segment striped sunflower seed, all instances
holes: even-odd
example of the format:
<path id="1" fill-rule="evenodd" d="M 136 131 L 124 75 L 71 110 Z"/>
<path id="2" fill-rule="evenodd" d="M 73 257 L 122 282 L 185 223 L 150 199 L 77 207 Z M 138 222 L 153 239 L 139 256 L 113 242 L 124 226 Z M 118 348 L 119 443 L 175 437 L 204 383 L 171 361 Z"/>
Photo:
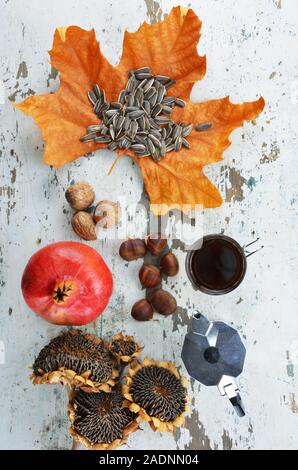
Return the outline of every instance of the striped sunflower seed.
<path id="1" fill-rule="evenodd" d="M 188 141 L 184 138 L 182 138 L 182 146 L 183 146 L 189 149 L 190 147 L 190 145 Z"/>
<path id="2" fill-rule="evenodd" d="M 132 121 L 130 125 L 129 132 L 129 134 L 132 140 L 134 140 L 138 129 L 138 123 L 136 121 Z"/>
<path id="3" fill-rule="evenodd" d="M 161 157 L 165 156 L 166 152 L 166 144 L 164 140 L 162 140 L 161 145 L 160 151 Z"/>
<path id="4" fill-rule="evenodd" d="M 175 150 L 175 145 L 173 144 L 169 144 L 171 145 L 166 146 L 166 151 L 167 153 L 172 151 Z"/>
<path id="5" fill-rule="evenodd" d="M 157 97 L 157 102 L 160 103 L 161 103 L 164 97 L 166 90 L 164 86 L 160 86 L 159 90 L 158 88 Z"/>
<path id="6" fill-rule="evenodd" d="M 137 143 L 131 145 L 131 149 L 135 151 L 136 152 L 145 152 L 146 150 L 146 149 L 145 145 Z"/>
<path id="7" fill-rule="evenodd" d="M 95 140 L 96 143 L 109 143 L 111 142 L 111 138 L 108 136 L 103 135 L 103 136 L 96 137 Z"/>
<path id="8" fill-rule="evenodd" d="M 93 87 L 93 91 L 97 99 L 102 99 L 102 93 L 100 87 L 99 88 L 98 84 L 94 84 Z"/>
<path id="9" fill-rule="evenodd" d="M 97 136 L 96 133 L 90 133 L 80 138 L 81 143 L 82 142 L 87 142 L 94 141 Z"/>
<path id="10" fill-rule="evenodd" d="M 172 108 L 169 106 L 163 105 L 162 108 L 162 112 L 165 114 L 171 114 L 172 112 Z"/>
<path id="11" fill-rule="evenodd" d="M 155 79 L 158 81 L 163 84 L 168 82 L 170 79 L 170 77 L 162 75 L 157 75 L 156 74 Z"/>
<path id="12" fill-rule="evenodd" d="M 170 88 L 172 86 L 176 83 L 176 80 L 171 79 L 164 84 L 164 85 L 166 89 Z"/>
<path id="13" fill-rule="evenodd" d="M 108 149 L 112 151 L 116 150 L 118 146 L 117 142 L 113 141 L 107 146 Z"/>
<path id="14" fill-rule="evenodd" d="M 88 97 L 92 105 L 95 106 L 98 101 L 98 97 L 96 95 L 93 90 L 92 90 L 88 92 Z"/>
<path id="15" fill-rule="evenodd" d="M 138 119 L 143 116 L 145 112 L 144 110 L 139 110 L 139 109 L 130 113 L 129 114 L 130 119 Z"/>
<path id="16" fill-rule="evenodd" d="M 185 104 L 184 100 L 177 98 L 175 98 L 175 105 L 177 105 L 177 106 L 182 108 L 185 107 Z"/>
<path id="17" fill-rule="evenodd" d="M 200 124 L 198 124 L 195 126 L 195 130 L 199 132 L 202 132 L 208 130 L 212 127 L 212 124 L 208 122 Z"/>
<path id="18" fill-rule="evenodd" d="M 151 106 L 149 101 L 148 100 L 144 100 L 143 103 L 143 107 L 145 111 L 149 116 L 151 111 Z"/>
<path id="19" fill-rule="evenodd" d="M 128 130 L 130 126 L 131 121 L 129 116 L 128 115 L 124 117 L 126 118 L 125 119 L 123 124 L 123 128 L 125 131 L 129 131 Z"/>
<path id="20" fill-rule="evenodd" d="M 178 152 L 181 150 L 182 144 L 182 139 L 181 137 L 177 137 L 177 138 L 174 143 L 175 145 L 175 151 Z"/>
<path id="21" fill-rule="evenodd" d="M 163 116 L 158 116 L 155 118 L 155 122 L 160 125 L 170 123 L 171 121 L 171 119 L 167 117 Z"/>
<path id="22" fill-rule="evenodd" d="M 149 72 L 137 72 L 139 73 L 135 73 L 135 77 L 139 80 L 144 80 L 151 79 L 152 77 L 151 73 Z"/>
<path id="23" fill-rule="evenodd" d="M 159 139 L 154 135 L 149 133 L 148 137 L 153 143 L 153 144 L 159 148 L 161 148 L 161 139 Z"/>
<path id="24" fill-rule="evenodd" d="M 88 134 L 91 133 L 95 132 L 96 133 L 101 131 L 102 127 L 102 125 L 100 124 L 98 125 L 91 125 L 87 127 L 87 132 Z"/>
<path id="25" fill-rule="evenodd" d="M 147 100 L 149 101 L 152 96 L 156 93 L 157 93 L 155 88 L 153 87 L 152 87 L 145 93 L 144 97 L 146 101 Z"/>
<path id="26" fill-rule="evenodd" d="M 113 124 L 110 124 L 109 129 L 109 130 L 112 140 L 115 140 L 115 130 Z"/>
<path id="27" fill-rule="evenodd" d="M 152 86 L 154 82 L 154 77 L 153 77 L 149 79 L 148 79 L 146 84 L 145 84 L 143 88 L 143 92 L 146 93 Z"/>
<path id="28" fill-rule="evenodd" d="M 127 92 L 126 90 L 121 90 L 121 92 L 120 92 L 118 97 L 118 101 L 120 104 L 124 104 L 124 102 Z"/>
<path id="29" fill-rule="evenodd" d="M 151 115 L 154 119 L 163 109 L 162 105 L 158 103 L 153 107 L 151 114 Z"/>
<path id="30" fill-rule="evenodd" d="M 134 74 L 146 73 L 150 73 L 150 68 L 148 67 L 142 67 L 138 69 L 137 69 L 131 72 Z"/>
<path id="31" fill-rule="evenodd" d="M 182 136 L 184 137 L 188 136 L 191 132 L 193 128 L 193 126 L 194 125 L 190 124 L 189 125 L 183 128 L 182 132 Z"/>

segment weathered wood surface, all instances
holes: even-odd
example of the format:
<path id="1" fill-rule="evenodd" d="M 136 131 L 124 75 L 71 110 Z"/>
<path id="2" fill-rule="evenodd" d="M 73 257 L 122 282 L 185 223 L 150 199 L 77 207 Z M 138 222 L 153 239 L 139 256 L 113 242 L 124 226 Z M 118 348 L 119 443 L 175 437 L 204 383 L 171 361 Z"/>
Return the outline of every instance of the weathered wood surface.
<path id="1" fill-rule="evenodd" d="M 204 232 L 209 233 L 222 231 L 245 243 L 259 236 L 266 248 L 250 259 L 246 279 L 236 291 L 223 297 L 212 297 L 194 292 L 186 280 L 184 269 L 166 286 L 176 293 L 180 308 L 177 318 L 159 318 L 148 324 L 139 324 L 130 318 L 130 305 L 141 296 L 137 280 L 138 262 L 127 266 L 117 257 L 118 243 L 92 243 L 103 254 L 115 274 L 115 290 L 109 308 L 97 323 L 87 329 L 106 336 L 122 330 L 132 334 L 145 344 L 146 355 L 159 359 L 175 360 L 181 366 L 181 346 L 193 307 L 198 308 L 211 319 L 225 320 L 239 329 L 246 341 L 247 357 L 245 369 L 239 381 L 247 411 L 246 418 L 238 419 L 227 401 L 219 397 L 217 390 L 191 383 L 192 412 L 182 430 L 175 437 L 151 433 L 147 425 L 130 439 L 129 446 L 134 449 L 219 449 L 298 448 L 297 362 L 298 358 L 297 269 L 297 172 L 298 77 L 297 72 L 297 2 L 289 0 L 219 0 L 215 1 L 181 0 L 181 4 L 192 6 L 203 21 L 203 34 L 198 51 L 208 54 L 208 69 L 206 78 L 194 87 L 193 100 L 203 100 L 230 95 L 233 101 L 254 100 L 259 92 L 267 101 L 266 111 L 253 126 L 250 122 L 232 136 L 233 145 L 225 152 L 225 160 L 205 170 L 221 190 L 226 201 L 222 207 L 204 213 Z M 47 52 L 51 46 L 55 26 L 74 24 L 96 29 L 104 54 L 115 63 L 119 59 L 124 28 L 135 30 L 144 19 L 154 22 L 165 15 L 173 5 L 173 1 L 132 0 L 128 2 L 95 0 L 72 1 L 0 0 L 0 77 L 4 85 L 5 102 L 0 105 L 1 284 L 0 355 L 1 396 L 0 401 L 0 448 L 59 449 L 71 447 L 67 431 L 66 392 L 60 387 L 32 386 L 28 378 L 30 365 L 39 349 L 61 329 L 48 324 L 31 313 L 25 305 L 20 292 L 20 278 L 25 264 L 35 249 L 57 240 L 76 239 L 69 226 L 70 212 L 64 198 L 64 191 L 71 181 L 87 179 L 95 186 L 98 198 L 116 199 L 121 192 L 130 201 L 145 201 L 140 175 L 129 159 L 121 159 L 110 178 L 106 176 L 114 157 L 107 150 L 57 171 L 41 164 L 42 142 L 40 134 L 32 121 L 13 109 L 10 103 L 34 93 L 47 93 L 58 88 L 58 79 L 50 67 Z M 185 255 L 178 246 L 175 250 L 183 267 Z"/>

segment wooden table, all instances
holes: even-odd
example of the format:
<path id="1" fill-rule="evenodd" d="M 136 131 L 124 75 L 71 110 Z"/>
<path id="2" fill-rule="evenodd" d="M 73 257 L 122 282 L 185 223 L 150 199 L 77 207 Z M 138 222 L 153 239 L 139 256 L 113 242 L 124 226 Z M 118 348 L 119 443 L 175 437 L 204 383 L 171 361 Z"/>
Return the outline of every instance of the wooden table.
<path id="1" fill-rule="evenodd" d="M 204 211 L 204 233 L 225 232 L 244 244 L 259 236 L 264 249 L 249 259 L 247 277 L 237 290 L 225 296 L 213 297 L 195 292 L 186 279 L 184 268 L 185 253 L 178 242 L 173 246 L 182 267 L 178 276 L 166 284 L 164 288 L 174 291 L 179 303 L 178 316 L 171 318 L 157 318 L 150 323 L 138 323 L 130 317 L 131 304 L 142 296 L 137 280 L 138 262 L 127 265 L 118 256 L 119 241 L 90 243 L 101 252 L 114 273 L 115 289 L 108 309 L 96 323 L 88 326 L 87 330 L 107 337 L 122 330 L 144 343 L 146 355 L 159 360 L 174 360 L 181 368 L 181 347 L 192 311 L 197 308 L 211 319 L 220 319 L 229 322 L 241 332 L 247 347 L 247 361 L 239 382 L 248 415 L 240 420 L 226 399 L 221 398 L 216 390 L 191 382 L 190 387 L 192 413 L 175 438 L 169 434 L 153 434 L 145 424 L 144 431 L 136 434 L 129 440 L 129 447 L 135 449 L 221 449 L 298 448 L 297 362 L 298 352 L 297 280 L 298 276 L 297 249 L 297 176 L 298 172 L 297 145 L 298 94 L 297 57 L 297 2 L 286 0 L 186 0 L 180 4 L 192 6 L 203 21 L 203 34 L 198 50 L 208 55 L 207 77 L 194 87 L 193 100 L 203 100 L 230 95 L 233 101 L 252 100 L 262 93 L 267 103 L 266 110 L 255 124 L 249 123 L 232 135 L 233 144 L 225 154 L 224 161 L 206 168 L 206 172 L 222 192 L 226 202 L 219 209 Z M 25 264 L 33 252 L 49 243 L 60 240 L 77 240 L 70 227 L 71 212 L 64 198 L 64 191 L 72 181 L 87 180 L 95 187 L 98 199 L 116 199 L 120 193 L 129 203 L 146 200 L 139 172 L 129 158 L 122 158 L 109 178 L 107 174 L 113 159 L 112 153 L 105 151 L 78 161 L 57 171 L 41 163 L 43 145 L 40 133 L 32 121 L 13 109 L 11 103 L 35 93 L 48 93 L 58 88 L 58 78 L 50 66 L 47 52 L 51 47 L 53 31 L 56 26 L 76 24 L 86 28 L 95 27 L 104 53 L 114 64 L 119 59 L 124 28 L 135 31 L 144 19 L 154 22 L 170 11 L 173 1 L 132 0 L 128 2 L 95 0 L 42 2 L 35 0 L 0 0 L 0 77 L 4 88 L 5 102 L 0 104 L 1 246 L 1 275 L 0 356 L 1 392 L 0 447 L 4 449 L 62 449 L 70 447 L 71 441 L 67 433 L 66 392 L 62 387 L 31 386 L 28 369 L 40 348 L 63 328 L 52 326 L 35 316 L 25 305 L 20 290 L 20 280 Z"/>

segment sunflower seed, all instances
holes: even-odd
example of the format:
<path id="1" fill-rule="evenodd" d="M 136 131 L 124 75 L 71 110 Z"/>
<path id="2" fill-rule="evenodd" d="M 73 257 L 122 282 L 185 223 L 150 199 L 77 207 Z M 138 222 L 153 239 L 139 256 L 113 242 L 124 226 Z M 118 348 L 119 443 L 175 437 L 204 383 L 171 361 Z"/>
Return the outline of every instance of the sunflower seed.
<path id="1" fill-rule="evenodd" d="M 182 145 L 187 148 L 189 149 L 190 147 L 190 145 L 188 141 L 184 138 L 182 138 Z"/>
<path id="2" fill-rule="evenodd" d="M 145 93 L 144 97 L 146 100 L 150 100 L 150 99 L 156 92 L 155 88 L 151 87 L 153 88 L 151 88 Z"/>
<path id="3" fill-rule="evenodd" d="M 143 116 L 145 112 L 143 110 L 139 110 L 139 109 L 130 113 L 129 114 L 130 119 L 138 119 Z"/>
<path id="4" fill-rule="evenodd" d="M 120 110 L 122 107 L 121 103 L 117 102 L 111 102 L 110 104 L 110 108 L 114 108 L 115 109 Z"/>
<path id="5" fill-rule="evenodd" d="M 155 118 L 155 122 L 160 125 L 170 123 L 171 121 L 171 119 L 167 117 L 163 116 L 158 116 Z"/>
<path id="6" fill-rule="evenodd" d="M 141 137 L 146 137 L 148 136 L 148 132 L 146 131 L 140 130 L 142 131 L 138 130 L 137 135 Z"/>
<path id="7" fill-rule="evenodd" d="M 102 99 L 102 93 L 100 87 L 96 84 L 94 84 L 93 87 L 93 91 L 97 99 Z"/>
<path id="8" fill-rule="evenodd" d="M 110 143 L 109 144 L 107 148 L 112 151 L 116 150 L 118 146 L 117 142 L 114 141 Z"/>
<path id="9" fill-rule="evenodd" d="M 102 125 L 100 124 L 98 125 L 91 125 L 87 127 L 87 133 L 100 132 L 102 128 Z"/>
<path id="10" fill-rule="evenodd" d="M 151 141 L 148 137 L 146 140 L 146 144 L 149 152 L 152 154 L 155 152 L 155 147 L 152 141 L 152 139 Z"/>
<path id="11" fill-rule="evenodd" d="M 117 123 L 115 127 L 115 131 L 117 131 L 121 130 L 125 120 L 125 117 L 120 115 L 119 117 L 118 115 Z"/>
<path id="12" fill-rule="evenodd" d="M 161 148 L 161 139 L 159 139 L 155 136 L 154 135 L 149 133 L 148 137 L 153 143 L 153 144 L 159 148 Z"/>
<path id="13" fill-rule="evenodd" d="M 175 150 L 175 145 L 173 144 L 166 146 L 166 151 L 167 153 L 172 151 Z"/>
<path id="14" fill-rule="evenodd" d="M 137 152 L 145 152 L 146 150 L 146 149 L 145 145 L 136 143 L 136 144 L 131 145 L 131 149 Z"/>
<path id="15" fill-rule="evenodd" d="M 146 138 L 144 137 L 142 137 L 137 134 L 135 137 L 135 141 L 140 144 L 145 145 L 146 145 Z"/>
<path id="16" fill-rule="evenodd" d="M 145 80 L 153 78 L 152 77 L 152 76 L 150 72 L 137 72 L 139 73 L 135 73 L 136 78 L 139 80 L 144 80 L 145 78 Z"/>
<path id="17" fill-rule="evenodd" d="M 146 83 L 147 83 L 147 79 L 146 78 L 144 79 L 138 84 L 137 89 L 137 90 L 141 90 Z"/>
<path id="18" fill-rule="evenodd" d="M 157 103 L 152 110 L 151 115 L 154 118 L 161 112 L 163 108 L 161 104 Z"/>
<path id="19" fill-rule="evenodd" d="M 182 139 L 181 137 L 177 137 L 177 138 L 174 143 L 175 145 L 175 151 L 177 152 L 181 150 L 182 144 Z"/>
<path id="20" fill-rule="evenodd" d="M 94 141 L 97 136 L 96 133 L 90 133 L 80 138 L 81 143 L 82 142 L 87 142 Z"/>
<path id="21" fill-rule="evenodd" d="M 150 73 L 150 68 L 148 67 L 142 67 L 138 69 L 133 71 L 134 74 L 145 73 Z"/>
<path id="22" fill-rule="evenodd" d="M 129 108 L 130 107 L 134 106 L 135 101 L 135 97 L 134 93 L 132 93 L 129 95 L 128 96 L 127 104 Z"/>
<path id="23" fill-rule="evenodd" d="M 151 109 L 150 102 L 148 100 L 144 100 L 143 103 L 143 107 L 147 114 L 150 115 Z"/>
<path id="24" fill-rule="evenodd" d="M 101 106 L 99 112 L 103 113 L 103 112 L 108 110 L 110 105 L 108 105 L 110 104 L 104 101 Z"/>
<path id="25" fill-rule="evenodd" d="M 166 146 L 169 146 L 172 142 L 172 138 L 170 137 L 169 137 L 165 140 Z"/>
<path id="26" fill-rule="evenodd" d="M 95 140 L 96 143 L 109 143 L 111 142 L 111 138 L 108 136 L 98 136 L 100 137 L 96 137 Z"/>
<path id="27" fill-rule="evenodd" d="M 173 141 L 177 141 L 175 140 L 179 137 L 181 137 L 182 131 L 182 127 L 180 125 L 176 125 L 176 126 L 173 131 L 172 136 Z"/>
<path id="28" fill-rule="evenodd" d="M 174 128 L 172 125 L 168 125 L 170 126 L 167 126 L 166 131 L 166 136 L 167 138 L 171 136 L 169 135 L 171 135 Z"/>
<path id="29" fill-rule="evenodd" d="M 154 135 L 154 136 L 160 140 L 161 138 L 161 134 L 159 130 L 155 129 L 150 129 L 150 134 Z"/>
<path id="30" fill-rule="evenodd" d="M 154 129 L 159 130 L 160 128 L 160 127 L 154 119 L 150 117 L 149 119 L 150 127 Z"/>
<path id="31" fill-rule="evenodd" d="M 136 121 L 132 121 L 130 125 L 129 132 L 131 139 L 134 140 L 138 129 L 138 123 Z"/>
<path id="32" fill-rule="evenodd" d="M 107 134 L 109 130 L 107 126 L 103 125 L 101 132 L 102 135 L 106 135 Z"/>
<path id="33" fill-rule="evenodd" d="M 161 138 L 165 140 L 166 139 L 166 135 L 167 131 L 166 128 L 162 128 L 161 131 L 161 136 L 163 137 Z"/>
<path id="34" fill-rule="evenodd" d="M 92 105 L 95 106 L 98 100 L 98 98 L 94 92 L 93 90 L 92 90 L 88 92 L 88 97 Z"/>
<path id="35" fill-rule="evenodd" d="M 172 112 L 172 108 L 170 106 L 166 106 L 164 104 L 162 107 L 162 112 L 165 114 L 171 114 Z"/>
<path id="36" fill-rule="evenodd" d="M 149 101 L 152 108 L 154 107 L 157 102 L 157 98 L 158 94 L 157 95 L 156 89 L 154 93 L 150 98 Z"/>
<path id="37" fill-rule="evenodd" d="M 94 112 L 95 114 L 99 114 L 102 110 L 101 107 L 102 109 L 102 103 L 100 99 L 98 100 L 97 100 L 94 106 Z"/>
<path id="38" fill-rule="evenodd" d="M 141 130 L 144 131 L 146 128 L 146 124 L 144 115 L 142 116 L 138 119 L 138 123 Z"/>
<path id="39" fill-rule="evenodd" d="M 169 81 L 170 79 L 171 78 L 163 75 L 157 75 L 156 74 L 155 79 L 163 84 Z"/>
<path id="40" fill-rule="evenodd" d="M 177 105 L 177 106 L 182 108 L 185 107 L 185 103 L 182 99 L 176 98 L 175 99 L 175 105 Z"/>
<path id="41" fill-rule="evenodd" d="M 138 88 L 137 88 L 135 92 L 135 98 L 141 100 L 143 100 L 143 96 L 144 97 L 142 89 Z"/>
<path id="42" fill-rule="evenodd" d="M 143 92 L 146 93 L 152 86 L 154 82 L 154 78 L 152 78 L 154 77 L 150 78 L 144 86 L 143 88 Z"/>
<path id="43" fill-rule="evenodd" d="M 212 124 L 208 122 L 200 124 L 198 124 L 195 126 L 195 130 L 199 132 L 205 131 L 210 129 L 212 126 Z"/>
<path id="44" fill-rule="evenodd" d="M 183 128 L 182 132 L 182 136 L 184 137 L 188 136 L 191 132 L 193 128 L 193 126 L 194 125 L 190 124 L 189 125 Z"/>
<path id="45" fill-rule="evenodd" d="M 126 86 L 126 90 L 129 92 L 130 92 L 134 91 L 138 83 L 134 76 L 132 75 L 129 79 Z"/>
<path id="46" fill-rule="evenodd" d="M 131 122 L 129 116 L 127 116 L 129 115 L 125 116 L 125 119 L 123 125 L 123 129 L 126 131 L 128 131 L 129 127 Z"/>
<path id="47" fill-rule="evenodd" d="M 157 102 L 160 103 L 161 103 L 164 97 L 166 90 L 164 86 L 162 86 L 158 89 L 157 98 Z"/>
<path id="48" fill-rule="evenodd" d="M 162 157 L 166 154 L 166 144 L 164 140 L 162 140 L 161 144 L 160 153 Z"/>
<path id="49" fill-rule="evenodd" d="M 118 98 L 118 102 L 121 104 L 123 104 L 126 96 L 127 92 L 126 90 L 122 90 L 119 94 Z"/>
<path id="50" fill-rule="evenodd" d="M 116 114 L 118 114 L 118 110 L 114 109 L 110 109 L 104 112 L 106 117 L 111 118 L 109 117 L 113 117 Z"/>
<path id="51" fill-rule="evenodd" d="M 169 81 L 164 84 L 165 88 L 167 89 L 174 85 L 176 82 L 176 80 L 170 79 Z"/>
<path id="52" fill-rule="evenodd" d="M 139 107 L 135 106 L 127 106 L 125 110 L 125 112 L 129 113 L 133 111 L 138 111 L 139 109 Z"/>
<path id="53" fill-rule="evenodd" d="M 156 161 L 159 161 L 161 158 L 161 154 L 159 149 L 155 148 L 155 150 L 152 154 L 152 158 Z"/>
<path id="54" fill-rule="evenodd" d="M 115 132 L 113 124 L 111 124 L 109 128 L 109 130 L 112 140 L 115 140 Z"/>

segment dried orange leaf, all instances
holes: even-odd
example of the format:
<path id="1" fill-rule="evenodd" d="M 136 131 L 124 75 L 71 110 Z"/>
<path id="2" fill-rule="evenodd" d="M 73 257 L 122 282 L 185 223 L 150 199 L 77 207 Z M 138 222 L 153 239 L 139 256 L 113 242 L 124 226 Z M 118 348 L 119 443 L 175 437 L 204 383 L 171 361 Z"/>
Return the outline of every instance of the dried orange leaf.
<path id="1" fill-rule="evenodd" d="M 53 46 L 50 52 L 51 63 L 60 73 L 60 88 L 55 94 L 30 97 L 16 107 L 34 118 L 42 133 L 45 142 L 44 163 L 58 167 L 74 160 L 88 152 L 102 148 L 106 145 L 92 142 L 84 143 L 80 142 L 80 137 L 85 134 L 87 126 L 99 122 L 86 95 L 95 82 L 105 90 L 107 100 L 116 101 L 120 92 L 125 86 L 129 71 L 144 66 L 150 67 L 153 74 L 167 75 L 176 80 L 176 84 L 168 92 L 187 101 L 185 109 L 176 111 L 173 115 L 175 120 L 195 123 L 209 121 L 213 124 L 208 132 L 198 133 L 194 131 L 187 137 L 192 148 L 170 153 L 158 163 L 149 158 L 138 159 L 131 151 L 118 151 L 119 155 L 126 154 L 132 156 L 139 165 L 152 204 L 164 205 L 163 209 L 154 207 L 154 212 L 161 213 L 166 212 L 170 207 L 188 204 L 192 207 L 201 203 L 204 207 L 217 207 L 223 202 L 218 191 L 203 173 L 204 165 L 221 160 L 223 152 L 230 143 L 228 137 L 232 130 L 242 125 L 243 121 L 255 118 L 263 110 L 264 102 L 262 98 L 256 102 L 237 105 L 231 104 L 228 98 L 202 103 L 193 103 L 188 100 L 193 84 L 204 76 L 206 69 L 206 59 L 197 54 L 197 44 L 200 37 L 201 22 L 192 10 L 176 6 L 163 22 L 152 25 L 144 23 L 135 33 L 125 32 L 122 57 L 119 64 L 115 67 L 110 64 L 101 52 L 93 30 L 87 31 L 75 26 L 56 29 Z"/>

